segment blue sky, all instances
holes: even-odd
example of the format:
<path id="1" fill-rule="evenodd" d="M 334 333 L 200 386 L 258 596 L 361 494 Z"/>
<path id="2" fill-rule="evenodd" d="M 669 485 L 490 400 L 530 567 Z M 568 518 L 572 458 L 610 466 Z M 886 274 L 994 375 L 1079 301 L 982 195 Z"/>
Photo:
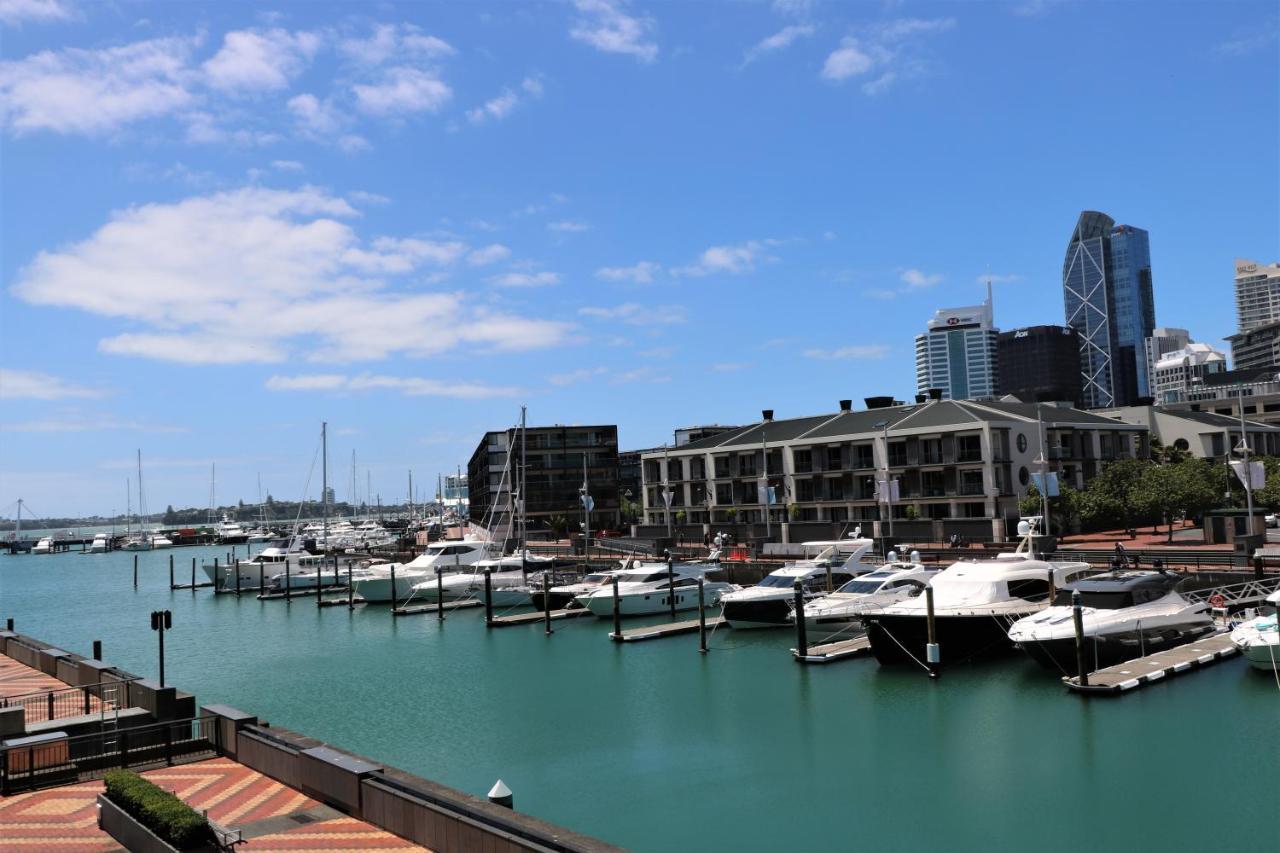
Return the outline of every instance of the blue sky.
<path id="1" fill-rule="evenodd" d="M 333 478 L 346 498 L 355 449 L 360 488 L 401 500 L 409 469 L 432 492 L 436 473 L 463 465 L 484 430 L 513 424 L 525 403 L 533 423 L 618 423 L 624 448 L 662 444 L 675 426 L 833 411 L 839 398 L 914 393 L 912 337 L 938 307 L 978 303 L 990 272 L 1000 327 L 1062 321 L 1062 253 L 1079 210 L 1093 208 L 1150 231 L 1158 320 L 1216 344 L 1233 330 L 1232 260 L 1280 258 L 1280 65 L 1275 2 L 1003 2 L 451 3 L 173 3 L 0 0 L 0 202 L 0 441 L 0 506 L 23 496 L 42 515 L 121 511 L 134 449 L 143 449 L 150 509 L 207 503 L 209 463 L 218 462 L 218 500 L 257 499 L 256 475 L 279 498 L 301 496 L 323 419 L 330 422 Z"/>

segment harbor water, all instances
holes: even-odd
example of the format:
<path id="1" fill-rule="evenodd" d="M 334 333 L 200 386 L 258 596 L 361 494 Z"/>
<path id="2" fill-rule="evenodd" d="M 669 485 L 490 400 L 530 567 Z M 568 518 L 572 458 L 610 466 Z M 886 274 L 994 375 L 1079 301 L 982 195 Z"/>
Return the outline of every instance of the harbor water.
<path id="1" fill-rule="evenodd" d="M 168 589 L 168 560 L 174 558 L 179 583 L 189 581 L 191 561 L 223 557 L 227 548 L 184 548 L 139 554 L 139 585 L 134 591 L 131 553 L 0 557 L 0 616 L 14 617 L 19 631 L 84 654 L 101 638 L 106 660 L 142 675 L 157 674 L 156 635 L 148 628 L 150 610 L 171 609 L 174 629 L 166 636 L 166 679 L 206 703 L 227 703 L 279 724 L 482 797 L 499 776 L 514 792 L 516 809 L 635 850 L 1102 851 L 1231 849 L 1274 850 L 1280 744 L 1280 692 L 1275 681 L 1236 659 L 1116 698 L 1090 700 L 1068 693 L 1055 676 L 1019 656 L 949 670 L 935 683 L 917 668 L 880 669 L 870 657 L 805 668 L 792 661 L 788 631 L 715 631 L 709 655 L 698 654 L 696 634 L 624 646 L 607 641 L 608 621 L 581 619 L 555 622 L 552 637 L 540 625 L 487 631 L 477 610 L 393 619 L 385 606 L 317 609 L 311 597 L 287 603 Z"/>

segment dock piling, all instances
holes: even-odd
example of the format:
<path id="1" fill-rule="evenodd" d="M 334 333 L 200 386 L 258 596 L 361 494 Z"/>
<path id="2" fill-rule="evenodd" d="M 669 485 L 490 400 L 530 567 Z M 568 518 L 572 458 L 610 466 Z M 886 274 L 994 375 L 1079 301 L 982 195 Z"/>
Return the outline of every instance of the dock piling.
<path id="1" fill-rule="evenodd" d="M 1085 662 L 1085 648 L 1081 597 L 1078 590 L 1072 590 L 1072 608 L 1075 633 L 1075 638 L 1078 684 L 1082 687 L 1088 687 L 1088 672 Z"/>
<path id="2" fill-rule="evenodd" d="M 175 577 L 173 556 L 170 554 L 169 563 L 169 573 L 170 589 L 173 590 L 175 586 Z"/>
<path id="3" fill-rule="evenodd" d="M 194 596 L 196 587 L 196 562 L 193 557 L 191 571 L 191 589 Z M 172 554 L 169 559 L 172 561 Z"/>
<path id="4" fill-rule="evenodd" d="M 673 559 L 671 549 L 666 549 L 666 557 L 668 577 L 668 596 L 671 621 L 675 621 L 676 617 L 676 595 L 674 577 Z"/>
<path id="5" fill-rule="evenodd" d="M 260 595 L 265 591 L 264 586 L 264 567 L 262 562 L 260 560 L 259 565 L 259 585 L 258 589 Z"/>
<path id="6" fill-rule="evenodd" d="M 613 630 L 612 637 L 617 643 L 622 641 L 620 598 L 619 591 L 619 583 L 616 573 L 612 578 L 612 604 Z"/>
<path id="7" fill-rule="evenodd" d="M 486 627 L 491 627 L 492 619 L 492 598 L 491 569 L 487 567 L 484 570 L 484 616 Z"/>
<path id="8" fill-rule="evenodd" d="M 549 571 L 544 570 L 543 575 L 544 613 L 544 619 L 545 635 L 550 636 L 553 632 L 551 621 L 551 612 L 550 591 L 551 585 L 550 578 L 551 576 Z"/>
<path id="9" fill-rule="evenodd" d="M 435 571 L 437 578 L 437 619 L 442 622 L 445 618 L 444 614 L 442 582 L 443 571 L 441 567 L 436 567 Z"/>
<path id="10" fill-rule="evenodd" d="M 354 591 L 352 561 L 348 559 L 347 563 L 348 585 L 348 607 L 349 611 L 354 610 Z"/>
<path id="11" fill-rule="evenodd" d="M 797 644 L 796 654 L 798 659 L 802 659 L 808 656 L 808 648 L 806 627 L 804 616 L 804 599 L 803 584 L 801 580 L 796 580 L 793 586 L 794 592 L 794 603 L 796 624 Z"/>
<path id="12" fill-rule="evenodd" d="M 287 603 L 291 601 L 291 569 L 289 560 L 286 556 L 285 565 L 285 599 Z"/>
<path id="13" fill-rule="evenodd" d="M 929 678 L 937 678 L 940 659 L 940 649 L 937 641 L 934 605 L 934 591 L 932 586 L 925 586 L 927 634 L 926 659 Z"/>
<path id="14" fill-rule="evenodd" d="M 396 566 L 396 562 L 392 562 L 389 567 L 390 572 L 391 590 L 390 598 L 393 610 L 396 606 L 397 598 Z"/>
<path id="15" fill-rule="evenodd" d="M 138 583 L 138 558 L 137 554 L 134 554 L 133 559 L 133 585 L 134 589 L 137 589 Z"/>
<path id="16" fill-rule="evenodd" d="M 706 621 L 705 614 L 705 577 L 698 577 L 698 610 L 699 632 L 699 650 L 701 654 L 706 654 L 708 650 L 707 643 Z"/>
<path id="17" fill-rule="evenodd" d="M 92 659 L 98 661 L 102 660 L 102 640 L 94 640 L 92 644 Z"/>
<path id="18" fill-rule="evenodd" d="M 6 630 L 11 632 L 14 631 L 14 620 L 11 616 L 6 619 Z"/>
<path id="19" fill-rule="evenodd" d="M 241 589 L 242 583 L 241 574 L 239 570 L 239 563 L 238 560 L 234 568 L 235 574 L 235 589 L 237 597 L 241 594 Z"/>

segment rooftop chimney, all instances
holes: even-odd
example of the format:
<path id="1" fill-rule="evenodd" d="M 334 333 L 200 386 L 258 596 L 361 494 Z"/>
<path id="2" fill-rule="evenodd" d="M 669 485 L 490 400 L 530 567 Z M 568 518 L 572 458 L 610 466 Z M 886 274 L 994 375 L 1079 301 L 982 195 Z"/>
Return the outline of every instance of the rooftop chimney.
<path id="1" fill-rule="evenodd" d="M 925 402 L 928 398 L 926 394 L 915 394 L 915 401 L 917 404 L 921 404 Z"/>
<path id="2" fill-rule="evenodd" d="M 841 412 L 850 412 L 852 409 L 852 399 L 844 399 L 839 401 L 839 407 Z"/>
<path id="3" fill-rule="evenodd" d="M 762 410 L 762 418 L 764 422 L 772 422 L 774 414 L 774 410 L 770 409 Z"/>
<path id="4" fill-rule="evenodd" d="M 894 400 L 893 396 L 876 396 L 864 398 L 867 409 L 881 409 L 893 406 Z"/>
<path id="5" fill-rule="evenodd" d="M 938 388 L 930 388 L 927 393 L 930 400 L 934 400 L 937 401 L 942 399 L 942 390 Z"/>

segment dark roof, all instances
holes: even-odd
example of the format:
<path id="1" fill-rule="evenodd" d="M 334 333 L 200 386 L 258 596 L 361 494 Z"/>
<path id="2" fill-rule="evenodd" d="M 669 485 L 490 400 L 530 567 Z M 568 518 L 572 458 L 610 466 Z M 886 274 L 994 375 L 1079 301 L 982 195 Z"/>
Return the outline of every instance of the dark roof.
<path id="1" fill-rule="evenodd" d="M 1278 372 L 1280 374 L 1280 367 L 1274 366 L 1265 366 L 1267 367 L 1239 369 L 1207 374 L 1203 380 L 1203 385 L 1207 387 L 1213 387 L 1255 382 L 1272 381 Z"/>
<path id="2" fill-rule="evenodd" d="M 1239 429 L 1240 422 L 1237 417 L 1202 411 L 1181 410 L 1171 411 L 1157 408 L 1157 412 L 1174 417 L 1182 418 L 1218 428 Z M 1246 419 L 1247 430 L 1256 431 L 1262 430 L 1275 432 L 1280 430 L 1280 426 L 1272 425 Z"/>
<path id="3" fill-rule="evenodd" d="M 1067 585 L 1067 588 L 1084 592 L 1108 592 L 1127 591 L 1144 587 L 1154 587 L 1171 588 L 1177 584 L 1181 578 L 1179 576 L 1156 571 L 1137 571 L 1127 570 L 1104 573 L 1085 578 Z"/>
<path id="4" fill-rule="evenodd" d="M 970 402 L 966 401 L 964 405 L 971 408 L 980 406 L 1010 415 L 1018 416 L 1034 421 L 1041 418 L 1046 425 L 1054 424 L 1059 425 L 1077 424 L 1088 426 L 1124 428 L 1145 427 L 1120 421 L 1115 418 L 1073 408 L 1059 406 L 1049 403 L 1028 403 L 1005 401 L 994 401 Z M 987 416 L 987 420 L 996 419 Z"/>

